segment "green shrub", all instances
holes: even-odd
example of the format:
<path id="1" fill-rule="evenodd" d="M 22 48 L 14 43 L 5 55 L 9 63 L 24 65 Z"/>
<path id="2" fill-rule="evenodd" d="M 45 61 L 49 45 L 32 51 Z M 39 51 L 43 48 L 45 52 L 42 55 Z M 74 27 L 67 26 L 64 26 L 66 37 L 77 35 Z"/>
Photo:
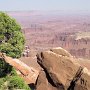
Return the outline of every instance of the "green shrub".
<path id="1" fill-rule="evenodd" d="M 0 77 L 3 77 L 10 73 L 12 70 L 12 66 L 11 66 L 2 59 L 0 59 Z"/>
<path id="2" fill-rule="evenodd" d="M 22 34 L 20 25 L 13 19 L 6 14 L 1 12 L 0 13 L 0 51 L 5 53 L 9 56 L 13 57 L 14 58 L 19 58 L 20 57 L 24 47 L 24 41 L 25 43 L 24 35 Z"/>
<path id="3" fill-rule="evenodd" d="M 10 73 L 10 76 L 17 76 L 17 75 L 16 71 L 13 67 Z"/>
<path id="4" fill-rule="evenodd" d="M 1 78 L 0 81 L 0 88 L 2 88 L 2 85 L 3 87 L 4 82 L 3 78 Z"/>
<path id="5" fill-rule="evenodd" d="M 9 87 L 8 85 L 9 90 L 18 89 L 31 90 L 27 84 L 25 83 L 23 79 L 17 76 L 14 76 L 10 78 L 9 83 Z"/>

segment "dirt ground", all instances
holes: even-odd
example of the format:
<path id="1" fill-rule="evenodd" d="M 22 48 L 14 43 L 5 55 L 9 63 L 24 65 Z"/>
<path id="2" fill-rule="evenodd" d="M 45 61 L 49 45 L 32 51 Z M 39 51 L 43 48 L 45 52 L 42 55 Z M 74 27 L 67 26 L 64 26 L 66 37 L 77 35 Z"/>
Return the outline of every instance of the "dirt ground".
<path id="1" fill-rule="evenodd" d="M 25 64 L 34 68 L 37 70 L 40 70 L 41 69 L 38 63 L 37 64 L 37 60 L 36 57 L 23 57 L 19 59 L 21 60 L 21 61 L 25 63 Z"/>

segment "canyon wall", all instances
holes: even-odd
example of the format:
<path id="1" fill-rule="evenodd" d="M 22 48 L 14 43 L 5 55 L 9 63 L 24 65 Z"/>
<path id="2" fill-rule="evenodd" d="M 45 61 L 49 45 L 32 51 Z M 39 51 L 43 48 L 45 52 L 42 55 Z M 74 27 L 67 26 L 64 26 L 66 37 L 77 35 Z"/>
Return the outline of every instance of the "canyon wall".
<path id="1" fill-rule="evenodd" d="M 85 38 L 77 39 L 76 38 L 75 34 L 78 32 L 72 32 L 74 31 L 70 32 L 61 32 L 58 30 L 59 31 L 55 30 L 57 31 L 48 30 L 38 29 L 26 28 L 28 29 L 24 29 L 23 32 L 25 34 L 26 40 L 26 46 L 27 44 L 30 48 L 30 49 L 32 48 L 36 50 L 37 51 L 43 50 L 44 49 L 48 49 L 54 47 L 60 47 L 64 48 L 70 52 L 73 56 L 79 57 L 82 58 L 80 57 L 86 58 L 90 58 L 90 40 L 89 38 Z"/>

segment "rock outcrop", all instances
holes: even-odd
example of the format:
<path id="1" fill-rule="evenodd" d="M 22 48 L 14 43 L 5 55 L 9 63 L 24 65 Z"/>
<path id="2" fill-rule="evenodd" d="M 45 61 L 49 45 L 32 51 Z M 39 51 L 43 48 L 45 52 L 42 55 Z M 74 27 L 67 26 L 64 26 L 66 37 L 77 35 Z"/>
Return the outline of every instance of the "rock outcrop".
<path id="1" fill-rule="evenodd" d="M 90 74 L 88 70 L 87 69 L 87 68 L 82 67 L 71 55 L 72 54 L 70 54 L 65 50 L 61 48 L 55 48 L 53 49 L 49 50 L 51 51 L 45 51 L 38 54 L 37 55 L 37 61 L 43 69 L 43 71 L 41 71 L 37 80 L 36 86 L 36 90 L 90 90 Z"/>
<path id="2" fill-rule="evenodd" d="M 25 80 L 27 84 L 35 83 L 37 78 L 39 74 L 39 71 L 32 67 L 27 66 L 26 64 L 22 62 L 18 59 L 14 59 L 10 57 L 5 55 L 6 54 L 0 53 L 0 59 L 1 57 L 3 61 L 4 59 L 6 63 L 7 61 L 7 63 L 15 68 L 18 74 L 19 75 Z"/>

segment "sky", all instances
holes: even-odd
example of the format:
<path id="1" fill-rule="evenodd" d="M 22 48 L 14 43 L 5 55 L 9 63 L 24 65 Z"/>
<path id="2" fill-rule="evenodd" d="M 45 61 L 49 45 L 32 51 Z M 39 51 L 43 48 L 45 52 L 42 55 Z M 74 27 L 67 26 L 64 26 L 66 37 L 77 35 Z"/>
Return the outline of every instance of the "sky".
<path id="1" fill-rule="evenodd" d="M 47 10 L 47 11 L 52 10 L 56 10 L 71 11 L 69 10 L 74 11 L 78 11 L 76 10 L 80 11 L 78 10 L 90 12 L 90 0 L 0 0 L 0 11 L 21 11 L 36 10 Z"/>

